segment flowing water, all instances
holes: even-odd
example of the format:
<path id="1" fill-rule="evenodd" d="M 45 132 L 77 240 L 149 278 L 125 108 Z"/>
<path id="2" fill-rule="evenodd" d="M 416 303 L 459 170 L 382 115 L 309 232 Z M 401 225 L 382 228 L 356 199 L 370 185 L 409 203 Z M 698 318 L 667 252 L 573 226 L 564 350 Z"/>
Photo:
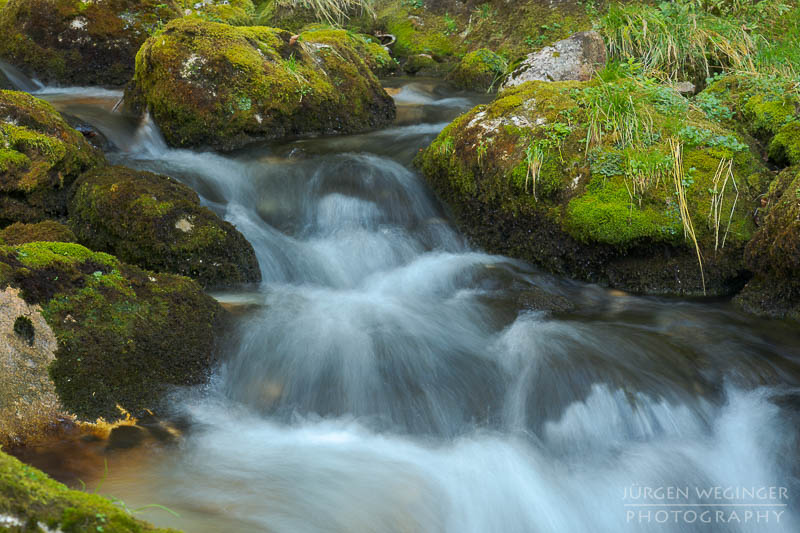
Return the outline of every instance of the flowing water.
<path id="1" fill-rule="evenodd" d="M 190 428 L 176 445 L 153 445 L 114 460 L 99 492 L 121 498 L 132 508 L 157 503 L 180 514 L 180 518 L 155 507 L 137 515 L 156 523 L 192 531 L 527 533 L 531 532 L 712 531 L 800 531 L 798 437 L 800 336 L 796 325 L 763 321 L 739 314 L 727 303 L 643 298 L 551 277 L 522 262 L 484 253 L 464 241 L 411 165 L 414 155 L 457 115 L 483 99 L 454 94 L 432 82 L 398 80 L 394 91 L 399 110 L 395 126 L 369 134 L 253 146 L 229 155 L 169 149 L 149 120 L 137 125 L 110 111 L 119 95 L 84 90 L 38 91 L 62 110 L 96 126 L 116 148 L 107 155 L 115 163 L 171 175 L 198 190 L 205 204 L 236 225 L 256 248 L 264 280 L 259 287 L 215 296 L 241 305 L 234 343 L 210 385 L 198 390 L 176 391 L 172 404 Z M 712 487 L 738 488 L 746 493 L 699 494 Z M 556 304 L 557 312 L 536 311 L 541 301 Z"/>

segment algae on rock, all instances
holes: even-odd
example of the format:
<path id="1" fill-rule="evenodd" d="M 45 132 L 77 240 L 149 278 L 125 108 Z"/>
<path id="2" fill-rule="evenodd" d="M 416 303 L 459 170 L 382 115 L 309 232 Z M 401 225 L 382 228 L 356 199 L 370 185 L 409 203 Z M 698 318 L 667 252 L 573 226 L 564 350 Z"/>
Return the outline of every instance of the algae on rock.
<path id="1" fill-rule="evenodd" d="M 0 57 L 43 82 L 79 86 L 99 85 L 120 87 L 129 81 L 133 73 L 136 52 L 147 37 L 158 30 L 164 22 L 181 15 L 178 5 L 172 0 L 108 0 L 101 2 L 82 0 L 9 0 L 0 10 L 0 32 L 4 37 L 0 42 Z"/>
<path id="2" fill-rule="evenodd" d="M 766 214 L 759 229 L 746 247 L 746 258 L 748 266 L 755 274 L 754 279 L 749 282 L 737 299 L 738 304 L 749 312 L 774 317 L 786 317 L 800 320 L 800 167 L 791 167 L 781 172 L 771 185 L 765 203 Z"/>
<path id="3" fill-rule="evenodd" d="M 85 174 L 75 184 L 69 211 L 71 225 L 81 243 L 93 249 L 111 253 L 123 261 L 149 270 L 179 274 L 193 278 L 207 289 L 261 281 L 261 274 L 252 245 L 229 223 L 222 220 L 207 208 L 201 206 L 197 194 L 188 187 L 168 177 L 119 167 L 107 167 Z"/>
<path id="4" fill-rule="evenodd" d="M 0 91 L 0 183 L 0 226 L 15 222 L 36 222 L 49 218 L 63 217 L 66 213 L 66 197 L 69 186 L 83 172 L 104 163 L 103 155 L 87 143 L 83 136 L 69 126 L 50 104 L 25 93 L 12 91 Z"/>
<path id="5" fill-rule="evenodd" d="M 136 519 L 123 509 L 110 501 L 98 495 L 69 489 L 64 485 L 52 479 L 38 469 L 23 463 L 0 450 L 0 516 L 3 520 L 2 525 L 8 531 L 42 531 L 81 532 L 88 531 L 110 533 L 166 532 L 174 530 L 158 529 L 142 521 Z"/>
<path id="6" fill-rule="evenodd" d="M 390 123 L 395 117 L 394 103 L 362 59 L 345 31 L 307 32 L 294 39 L 288 31 L 265 27 L 236 27 L 187 18 L 173 21 L 159 34 L 147 40 L 137 55 L 135 77 L 125 96 L 127 107 L 143 113 L 148 109 L 169 144 L 176 146 L 208 146 L 219 149 L 233 149 L 256 140 L 274 139 L 367 131 Z"/>
<path id="7" fill-rule="evenodd" d="M 136 416 L 146 409 L 157 409 L 170 386 L 199 384 L 205 380 L 216 358 L 217 344 L 225 315 L 221 307 L 191 279 L 169 274 L 156 274 L 122 263 L 110 255 L 91 251 L 77 244 L 37 242 L 14 246 L 0 246 L 0 288 L 16 288 L 27 305 L 40 306 L 41 312 L 58 341 L 58 348 L 49 369 L 59 400 L 66 411 L 89 421 L 101 416 L 111 420 L 119 415 L 118 404 Z"/>
<path id="8" fill-rule="evenodd" d="M 503 91 L 494 103 L 473 109 L 450 124 L 417 160 L 427 179 L 452 209 L 466 232 L 491 251 L 531 260 L 554 272 L 642 293 L 697 294 L 728 294 L 740 288 L 745 270 L 741 251 L 756 229 L 751 216 L 758 196 L 765 185 L 764 170 L 758 158 L 737 134 L 711 121 L 674 90 L 637 79 L 623 78 L 585 82 L 531 82 Z M 703 273 L 700 269 L 692 241 L 687 238 L 675 181 L 676 170 L 703 257 Z M 671 141 L 682 148 L 682 164 L 677 169 Z"/>

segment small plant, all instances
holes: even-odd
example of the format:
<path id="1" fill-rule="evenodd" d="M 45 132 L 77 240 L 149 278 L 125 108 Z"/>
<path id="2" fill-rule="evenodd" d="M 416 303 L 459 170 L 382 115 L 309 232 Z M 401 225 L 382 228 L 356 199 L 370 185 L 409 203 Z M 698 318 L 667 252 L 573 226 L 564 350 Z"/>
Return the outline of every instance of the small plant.
<path id="1" fill-rule="evenodd" d="M 454 143 L 453 138 L 448 136 L 443 139 L 439 144 L 437 148 L 437 153 L 442 156 L 448 157 L 453 154 L 454 147 Z"/>
<path id="2" fill-rule="evenodd" d="M 715 235 L 715 254 L 720 249 L 724 248 L 725 244 L 730 228 L 735 208 L 739 198 L 739 190 L 733 172 L 733 159 L 721 159 L 713 179 L 713 188 L 708 190 L 711 197 L 711 208 L 709 214 L 709 223 Z M 725 192 L 729 181 L 732 182 L 735 192 L 735 197 L 730 212 L 726 229 L 720 243 L 720 232 L 722 209 Z M 720 187 L 720 180 L 722 183 Z"/>
<path id="3" fill-rule="evenodd" d="M 458 26 L 456 20 L 447 13 L 444 16 L 445 29 L 444 33 L 449 36 L 455 34 L 458 30 Z"/>
<path id="4" fill-rule="evenodd" d="M 478 165 L 482 168 L 488 148 L 488 145 L 485 140 L 482 139 L 476 149 Z"/>
<path id="5" fill-rule="evenodd" d="M 538 200 L 536 190 L 536 186 L 545 155 L 543 146 L 541 142 L 533 141 L 528 146 L 525 151 L 525 160 L 527 168 L 526 178 L 523 191 L 527 192 L 528 188 L 528 183 L 532 182 L 532 193 L 534 200 Z"/>
<path id="6" fill-rule="evenodd" d="M 684 231 L 684 238 L 689 238 L 693 243 L 700 269 L 703 291 L 704 295 L 706 292 L 703 263 L 702 256 L 690 214 L 686 197 L 686 190 L 687 184 L 691 178 L 684 173 L 682 156 L 683 148 L 682 144 L 673 139 L 670 139 L 670 146 L 673 156 L 674 167 L 673 168 L 673 181 L 680 217 Z"/>
<path id="7" fill-rule="evenodd" d="M 315 15 L 318 21 L 327 23 L 336 26 L 343 26 L 346 21 L 350 19 L 350 14 L 356 12 L 367 15 L 374 19 L 376 15 L 372 4 L 372 0 L 276 0 L 272 3 L 278 7 L 293 8 L 306 8 L 311 10 Z"/>

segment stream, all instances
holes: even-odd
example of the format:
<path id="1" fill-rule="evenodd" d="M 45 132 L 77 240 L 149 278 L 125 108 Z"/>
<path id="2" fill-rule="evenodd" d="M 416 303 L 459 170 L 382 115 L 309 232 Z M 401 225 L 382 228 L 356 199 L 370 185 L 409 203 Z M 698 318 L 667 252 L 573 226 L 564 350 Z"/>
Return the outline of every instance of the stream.
<path id="1" fill-rule="evenodd" d="M 463 238 L 412 165 L 413 158 L 454 117 L 488 98 L 455 92 L 437 81 L 413 79 L 387 81 L 399 108 L 393 127 L 367 134 L 254 145 L 230 154 L 169 149 L 150 120 L 138 124 L 111 110 L 121 93 L 94 89 L 29 88 L 40 97 L 99 129 L 114 147 L 106 154 L 113 163 L 170 175 L 197 190 L 205 204 L 236 226 L 255 247 L 264 280 L 258 287 L 213 295 L 240 310 L 227 358 L 206 387 L 175 391 L 171 403 L 186 429 L 177 443 L 148 442 L 133 450 L 109 452 L 107 472 L 99 455 L 78 461 L 74 443 L 39 451 L 31 460 L 57 478 L 121 500 L 132 510 L 157 503 L 136 514 L 147 521 L 192 532 L 399 532 L 495 533 L 665 531 L 696 532 L 800 532 L 799 422 L 800 418 L 800 338 L 796 324 L 763 320 L 739 313 L 729 302 L 640 297 L 550 276 L 523 262 L 482 252 Z M 557 311 L 536 311 L 542 301 L 553 304 Z"/>

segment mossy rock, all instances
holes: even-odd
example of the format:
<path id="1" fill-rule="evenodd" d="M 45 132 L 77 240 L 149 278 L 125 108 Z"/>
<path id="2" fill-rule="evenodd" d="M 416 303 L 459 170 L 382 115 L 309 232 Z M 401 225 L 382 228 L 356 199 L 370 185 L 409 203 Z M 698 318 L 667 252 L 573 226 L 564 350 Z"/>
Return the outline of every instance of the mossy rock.
<path id="1" fill-rule="evenodd" d="M 376 37 L 364 34 L 347 31 L 348 43 L 353 46 L 358 54 L 377 77 L 386 77 L 392 75 L 398 70 L 399 64 L 384 47 L 378 41 Z M 307 39 L 312 33 L 317 37 L 324 37 L 330 39 L 339 39 L 343 37 L 341 32 L 329 26 L 321 24 L 311 24 L 303 28 L 302 33 Z"/>
<path id="2" fill-rule="evenodd" d="M 254 24 L 256 15 L 255 6 L 251 0 L 202 0 L 198 1 L 188 0 L 180 0 L 185 15 L 194 15 L 208 21 L 240 26 L 248 26 Z"/>
<path id="3" fill-rule="evenodd" d="M 137 415 L 148 409 L 157 410 L 161 405 L 163 395 L 171 386 L 200 384 L 206 379 L 216 358 L 217 342 L 225 317 L 223 309 L 190 278 L 168 274 L 155 274 L 123 263 L 109 255 L 92 251 L 75 243 L 38 243 L 0 247 L 0 288 L 14 287 L 27 304 L 41 306 L 42 314 L 58 339 L 58 348 L 49 369 L 61 404 L 68 412 L 88 420 L 104 417 L 110 420 L 119 416 L 118 405 Z"/>
<path id="4" fill-rule="evenodd" d="M 48 83 L 85 86 L 92 85 L 119 87 L 127 83 L 133 74 L 135 53 L 147 37 L 158 30 L 163 23 L 182 14 L 174 0 L 107 0 L 102 2 L 83 0 L 9 0 L 0 10 L 0 32 L 4 37 L 0 43 L 0 57 L 13 64 L 31 76 Z"/>
<path id="5" fill-rule="evenodd" d="M 197 194 L 188 187 L 168 177 L 146 172 L 140 172 L 121 167 L 107 167 L 85 174 L 75 184 L 69 211 L 71 225 L 81 243 L 93 249 L 111 253 L 123 261 L 149 270 L 179 274 L 193 278 L 207 289 L 261 281 L 260 271 L 253 247 L 231 224 L 222 220 L 208 208 L 201 206 Z"/>
<path id="6" fill-rule="evenodd" d="M 431 77 L 439 76 L 447 70 L 447 66 L 438 62 L 430 54 L 417 54 L 408 57 L 402 65 L 403 70 L 408 74 Z"/>
<path id="7" fill-rule="evenodd" d="M 451 209 L 467 234 L 490 251 L 530 260 L 556 273 L 641 293 L 694 295 L 705 294 L 730 294 L 741 288 L 746 271 L 741 252 L 756 229 L 752 216 L 758 196 L 768 183 L 762 162 L 737 134 L 709 120 L 670 88 L 628 79 L 605 81 L 598 79 L 588 82 L 531 82 L 503 91 L 492 104 L 477 107 L 453 121 L 417 160 L 426 178 Z M 686 238 L 673 176 L 680 167 L 688 212 L 703 256 L 702 275 L 692 240 Z M 676 168 L 671 141 L 682 147 L 682 164 Z M 724 171 L 714 183 L 721 162 L 732 169 L 731 177 Z"/>
<path id="8" fill-rule="evenodd" d="M 0 450 L 0 515 L 3 519 L 2 525 L 5 531 L 40 531 L 44 530 L 71 533 L 98 531 L 114 533 L 163 532 L 174 530 L 155 529 L 152 525 L 136 519 L 119 506 L 98 495 L 69 489 L 64 485 L 50 478 L 46 474 L 35 468 L 25 464 Z"/>
<path id="9" fill-rule="evenodd" d="M 738 75 L 729 75 L 713 82 L 695 98 L 696 103 L 706 112 L 710 119 L 719 121 L 729 127 L 735 128 L 759 141 L 761 149 L 774 165 L 783 167 L 800 163 L 800 96 L 793 81 L 780 78 Z"/>
<path id="10" fill-rule="evenodd" d="M 7 227 L 0 231 L 0 244 L 15 245 L 23 244 L 33 242 L 60 242 L 73 243 L 78 241 L 75 235 L 67 226 L 55 221 L 50 220 L 32 224 L 15 223 Z"/>
<path id="11" fill-rule="evenodd" d="M 236 27 L 188 18 L 170 22 L 163 32 L 145 42 L 137 56 L 135 77 L 125 96 L 128 107 L 140 112 L 148 108 L 168 143 L 174 146 L 208 146 L 220 149 L 234 149 L 256 140 L 286 138 L 367 131 L 390 123 L 395 117 L 394 103 L 362 59 L 345 31 L 302 33 L 295 43 L 290 32 L 266 27 Z"/>
<path id="12" fill-rule="evenodd" d="M 15 222 L 36 222 L 44 219 L 60 217 L 66 215 L 66 197 L 69 186 L 83 172 L 104 163 L 103 155 L 91 146 L 80 133 L 70 127 L 50 104 L 25 93 L 12 91 L 0 91 L 0 156 L 0 226 Z"/>
<path id="13" fill-rule="evenodd" d="M 765 203 L 766 214 L 760 227 L 746 249 L 747 266 L 754 272 L 755 276 L 737 298 L 737 302 L 748 311 L 772 317 L 788 317 L 800 321 L 800 167 L 795 166 L 782 171 L 771 185 Z"/>
<path id="14" fill-rule="evenodd" d="M 449 74 L 447 79 L 457 87 L 474 91 L 488 91 L 493 88 L 497 88 L 506 74 L 508 62 L 501 56 L 488 49 L 482 48 L 465 55 L 455 69 Z"/>

